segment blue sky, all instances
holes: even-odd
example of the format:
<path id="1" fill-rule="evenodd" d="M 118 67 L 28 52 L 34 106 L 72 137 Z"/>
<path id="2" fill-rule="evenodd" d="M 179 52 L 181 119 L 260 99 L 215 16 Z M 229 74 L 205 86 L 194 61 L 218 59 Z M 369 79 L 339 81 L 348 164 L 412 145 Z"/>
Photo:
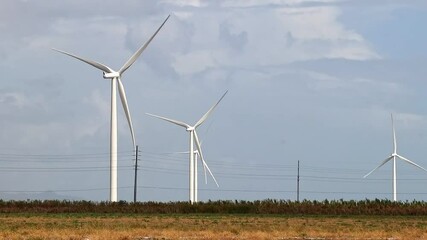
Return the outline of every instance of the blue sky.
<path id="1" fill-rule="evenodd" d="M 200 182 L 199 199 L 262 199 L 269 198 L 296 199 L 296 161 L 301 160 L 301 199 L 340 199 L 391 198 L 391 164 L 385 166 L 366 179 L 361 178 L 390 154 L 392 149 L 390 112 L 394 114 L 400 154 L 427 168 L 427 107 L 424 101 L 427 71 L 426 29 L 427 5 L 424 1 L 279 0 L 259 1 L 226 0 L 220 1 L 95 1 L 19 1 L 5 0 L 0 11 L 0 69 L 3 74 L 0 96 L 1 133 L 0 138 L 0 192 L 5 195 L 51 191 L 74 198 L 90 200 L 107 200 L 109 183 L 109 82 L 102 78 L 101 72 L 76 60 L 52 51 L 52 46 L 119 68 L 149 37 L 170 13 L 170 19 L 139 59 L 123 76 L 138 145 L 142 148 L 138 199 L 161 201 L 188 200 L 188 156 L 170 153 L 188 150 L 188 134 L 182 129 L 144 114 L 148 112 L 192 123 L 196 122 L 225 91 L 230 91 L 210 118 L 199 130 L 206 160 L 220 183 L 219 189 L 210 180 L 207 185 Z M 119 103 L 119 200 L 133 200 L 132 144 L 125 117 Z M 427 200 L 427 173 L 399 161 L 398 166 L 398 200 Z"/>

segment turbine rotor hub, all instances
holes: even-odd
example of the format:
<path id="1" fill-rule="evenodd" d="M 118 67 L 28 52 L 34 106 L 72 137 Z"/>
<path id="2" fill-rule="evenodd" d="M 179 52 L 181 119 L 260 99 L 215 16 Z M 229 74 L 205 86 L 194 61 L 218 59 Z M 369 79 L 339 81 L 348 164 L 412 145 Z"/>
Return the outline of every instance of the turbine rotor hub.
<path id="1" fill-rule="evenodd" d="M 189 127 L 185 130 L 188 131 L 194 131 L 195 128 L 193 127 Z"/>

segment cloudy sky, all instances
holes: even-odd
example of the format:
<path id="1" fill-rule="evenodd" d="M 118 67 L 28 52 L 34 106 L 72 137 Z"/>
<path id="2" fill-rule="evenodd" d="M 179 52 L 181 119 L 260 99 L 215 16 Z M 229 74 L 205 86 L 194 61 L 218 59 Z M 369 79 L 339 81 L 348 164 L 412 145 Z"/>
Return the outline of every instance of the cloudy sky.
<path id="1" fill-rule="evenodd" d="M 0 10 L 0 70 L 3 76 L 0 87 L 0 196 L 52 192 L 77 199 L 94 200 L 109 200 L 109 144 L 110 82 L 103 79 L 100 71 L 74 59 L 52 51 L 53 47 L 95 60 L 117 69 L 151 36 L 165 18 L 170 14 L 170 19 L 142 55 L 123 77 L 138 144 L 141 149 L 138 200 L 171 201 L 188 199 L 188 155 L 174 153 L 188 150 L 188 134 L 184 129 L 148 116 L 146 111 L 194 124 L 225 91 L 229 92 L 212 115 L 198 130 L 203 143 L 204 156 L 219 182 L 218 189 L 209 178 L 207 186 L 200 180 L 199 199 L 296 199 L 297 162 L 300 161 L 300 199 L 370 199 L 391 197 L 391 164 L 387 164 L 366 179 L 361 178 L 392 152 L 392 139 L 390 113 L 394 113 L 399 153 L 427 168 L 427 107 L 425 100 L 427 85 L 427 2 L 414 0 L 223 0 L 219 1 L 181 0 L 141 1 L 3 0 Z M 132 143 L 124 113 L 119 102 L 119 200 L 133 200 L 133 160 Z M 398 200 L 427 200 L 427 173 L 400 161 L 398 165 Z"/>

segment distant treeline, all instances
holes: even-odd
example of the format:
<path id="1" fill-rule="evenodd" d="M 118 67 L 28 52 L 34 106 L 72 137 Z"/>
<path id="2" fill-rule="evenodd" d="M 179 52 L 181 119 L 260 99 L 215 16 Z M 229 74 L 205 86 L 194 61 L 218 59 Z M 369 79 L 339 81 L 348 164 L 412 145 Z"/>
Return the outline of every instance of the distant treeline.
<path id="1" fill-rule="evenodd" d="M 51 200 L 41 201 L 37 200 L 19 201 L 6 201 L 0 200 L 0 213 L 70 213 L 119 214 L 266 214 L 289 215 L 406 215 L 427 216 L 427 202 L 422 201 L 402 202 L 394 202 L 387 200 L 374 199 L 376 200 L 349 201 L 339 200 L 310 201 L 306 200 L 298 202 L 287 200 L 238 201 L 209 201 L 196 203 L 192 205 L 187 202 L 143 202 L 133 203 L 121 201 L 115 203 L 107 202 L 77 201 L 67 201 Z"/>

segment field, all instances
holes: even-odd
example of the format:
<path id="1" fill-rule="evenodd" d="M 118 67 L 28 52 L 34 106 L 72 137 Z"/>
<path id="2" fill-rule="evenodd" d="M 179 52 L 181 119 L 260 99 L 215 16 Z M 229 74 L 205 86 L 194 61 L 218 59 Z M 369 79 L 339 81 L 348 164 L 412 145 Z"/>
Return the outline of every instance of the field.
<path id="1" fill-rule="evenodd" d="M 107 215 L 71 214 L 32 215 L 28 214 L 3 214 L 0 218 L 0 239 L 7 239 L 311 239 L 405 239 L 427 239 L 427 217 L 365 217 L 359 216 L 355 217 L 323 216 L 273 216 L 217 215 L 123 215 L 117 214 Z"/>
<path id="2" fill-rule="evenodd" d="M 146 203 L 134 204 L 122 202 L 113 204 L 109 203 L 74 202 L 49 201 L 41 202 L 6 202 L 0 201 L 0 239 L 139 239 L 427 239 L 427 216 L 424 212 L 426 208 L 426 203 L 393 203 L 385 201 L 369 202 L 350 211 L 353 202 L 309 202 L 301 203 L 289 202 L 293 207 L 280 208 L 287 202 L 277 202 L 268 200 L 257 202 L 214 202 L 199 204 L 193 206 L 186 203 Z M 292 210 L 294 213 L 265 213 L 279 211 Z M 336 213 L 330 214 L 324 213 L 334 208 Z M 264 213 L 260 213 L 262 205 Z M 362 205 L 361 201 L 355 205 Z M 318 210 L 322 213 L 313 213 Z M 304 211 L 304 213 L 294 211 Z"/>

